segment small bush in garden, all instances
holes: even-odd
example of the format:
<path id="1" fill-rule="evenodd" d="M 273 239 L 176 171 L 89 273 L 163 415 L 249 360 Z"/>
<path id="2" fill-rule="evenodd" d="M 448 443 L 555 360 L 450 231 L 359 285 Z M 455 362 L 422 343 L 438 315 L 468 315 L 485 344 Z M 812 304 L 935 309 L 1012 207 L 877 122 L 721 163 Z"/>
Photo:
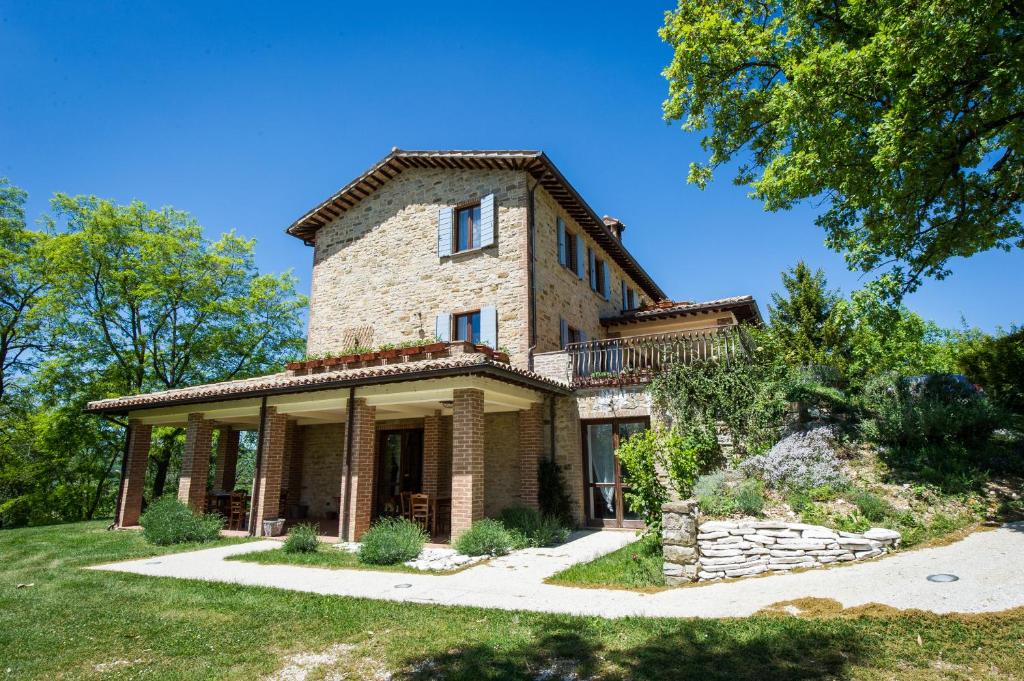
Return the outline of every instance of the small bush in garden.
<path id="1" fill-rule="evenodd" d="M 283 549 L 286 553 L 314 553 L 319 550 L 320 543 L 318 537 L 318 529 L 315 525 L 303 523 L 296 526 L 290 529 L 284 542 Z"/>
<path id="2" fill-rule="evenodd" d="M 762 481 L 751 478 L 745 480 L 738 485 L 733 492 L 733 503 L 736 510 L 746 515 L 757 516 L 763 512 L 766 501 L 765 500 Z"/>
<path id="3" fill-rule="evenodd" d="M 540 510 L 543 515 L 555 517 L 566 526 L 572 526 L 572 503 L 567 491 L 565 482 L 559 465 L 550 459 L 542 459 L 538 464 L 538 495 Z"/>
<path id="4" fill-rule="evenodd" d="M 566 541 L 570 531 L 557 519 L 550 516 L 545 516 L 535 509 L 523 506 L 514 506 L 505 509 L 499 514 L 499 519 L 511 535 L 513 548 L 522 548 L 552 546 Z"/>
<path id="5" fill-rule="evenodd" d="M 835 438 L 833 428 L 826 426 L 820 426 L 801 432 L 792 433 L 778 442 L 766 453 L 748 458 L 739 465 L 748 474 L 758 475 L 769 487 L 779 489 L 806 489 L 829 485 L 837 485 L 843 483 L 842 467 L 834 449 Z"/>
<path id="6" fill-rule="evenodd" d="M 726 516 L 734 511 L 734 503 L 725 471 L 717 471 L 699 477 L 693 486 L 693 494 L 702 512 L 714 516 Z"/>
<path id="7" fill-rule="evenodd" d="M 869 521 L 875 523 L 879 523 L 896 514 L 895 510 L 887 501 L 876 495 L 866 490 L 856 489 L 847 494 L 847 499 L 856 506 L 861 515 Z"/>
<path id="8" fill-rule="evenodd" d="M 513 537 L 501 522 L 493 519 L 484 519 L 474 523 L 454 541 L 453 546 L 461 554 L 472 556 L 488 555 L 499 556 L 509 553 L 513 546 Z"/>
<path id="9" fill-rule="evenodd" d="M 144 538 L 151 543 L 158 545 L 168 545 L 189 542 L 203 542 L 217 539 L 224 523 L 224 518 L 216 514 L 196 514 L 186 505 L 173 496 L 166 496 L 152 502 L 140 518 Z"/>
<path id="10" fill-rule="evenodd" d="M 420 526 L 405 518 L 384 518 L 379 520 L 362 536 L 357 558 L 361 563 L 375 565 L 392 565 L 412 560 L 420 554 L 428 537 Z"/>

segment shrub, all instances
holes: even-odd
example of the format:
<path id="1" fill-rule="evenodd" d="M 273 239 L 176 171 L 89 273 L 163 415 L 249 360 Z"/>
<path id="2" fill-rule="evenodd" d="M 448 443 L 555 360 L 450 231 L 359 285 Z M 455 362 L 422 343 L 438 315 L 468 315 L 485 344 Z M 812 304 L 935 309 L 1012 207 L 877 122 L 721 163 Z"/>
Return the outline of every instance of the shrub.
<path id="1" fill-rule="evenodd" d="M 859 512 L 864 518 L 873 523 L 882 523 L 891 517 L 896 515 L 896 510 L 885 500 L 869 491 L 861 489 L 853 489 L 847 496 L 848 501 L 856 506 Z"/>
<path id="2" fill-rule="evenodd" d="M 283 549 L 286 553 L 314 553 L 318 551 L 320 544 L 318 537 L 318 529 L 315 525 L 304 523 L 296 526 L 290 529 L 284 542 Z"/>
<path id="3" fill-rule="evenodd" d="M 840 462 L 834 451 L 834 432 L 830 426 L 818 426 L 805 431 L 793 433 L 785 437 L 764 454 L 751 457 L 740 464 L 743 471 L 760 476 L 768 486 L 779 489 L 807 489 L 828 485 L 837 485 L 843 481 Z"/>
<path id="4" fill-rule="evenodd" d="M 205 542 L 217 539 L 224 522 L 223 516 L 215 514 L 197 514 L 173 496 L 165 496 L 150 504 L 140 518 L 144 538 L 151 543 L 158 545 L 168 545 L 189 542 Z"/>
<path id="5" fill-rule="evenodd" d="M 697 476 L 708 460 L 717 453 L 717 440 L 712 435 L 696 430 L 685 434 L 677 429 L 665 430 L 646 430 L 633 435 L 619 446 L 618 454 L 631 488 L 625 493 L 631 509 L 641 515 L 649 528 L 657 528 L 661 518 L 661 508 L 669 497 L 669 492 L 659 474 L 659 467 L 667 472 L 670 483 L 681 498 L 689 496 Z"/>
<path id="6" fill-rule="evenodd" d="M 572 512 L 572 503 L 568 494 L 560 466 L 550 459 L 542 459 L 538 464 L 538 497 L 541 513 L 557 519 L 567 527 L 573 525 Z"/>
<path id="7" fill-rule="evenodd" d="M 384 518 L 379 520 L 363 535 L 357 557 L 361 563 L 375 565 L 392 565 L 412 560 L 420 554 L 427 539 L 427 535 L 419 525 L 405 518 Z"/>
<path id="8" fill-rule="evenodd" d="M 562 543 L 568 539 L 569 531 L 559 520 L 550 516 L 545 516 L 536 510 L 525 506 L 513 506 L 503 510 L 499 516 L 500 521 L 508 531 L 512 538 L 512 544 L 514 548 L 538 547 L 551 546 Z"/>
<path id="9" fill-rule="evenodd" d="M 471 556 L 487 555 L 498 556 L 507 554 L 513 548 L 513 537 L 501 522 L 491 519 L 484 519 L 476 522 L 453 542 L 453 546 L 460 553 Z"/>
<path id="10" fill-rule="evenodd" d="M 758 516 L 762 513 L 766 502 L 764 495 L 764 487 L 762 481 L 751 478 L 743 481 L 736 487 L 733 493 L 733 500 L 736 510 L 746 515 Z"/>
<path id="11" fill-rule="evenodd" d="M 693 489 L 693 495 L 697 501 L 700 508 L 704 513 L 715 516 L 726 516 L 734 511 L 734 503 L 729 488 L 725 471 L 718 471 L 698 477 Z"/>

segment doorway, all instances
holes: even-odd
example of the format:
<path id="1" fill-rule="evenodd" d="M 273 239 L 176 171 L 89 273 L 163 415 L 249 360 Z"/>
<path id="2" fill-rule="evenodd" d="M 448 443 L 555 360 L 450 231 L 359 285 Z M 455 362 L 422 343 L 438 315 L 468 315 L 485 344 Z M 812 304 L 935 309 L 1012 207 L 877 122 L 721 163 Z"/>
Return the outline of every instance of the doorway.
<path id="1" fill-rule="evenodd" d="M 583 422 L 583 442 L 584 464 L 587 472 L 586 501 L 588 525 L 608 527 L 644 527 L 640 515 L 631 510 L 623 493 L 629 490 L 628 480 L 624 476 L 617 452 L 620 444 L 634 434 L 646 430 L 649 426 L 649 418 L 643 417 L 628 419 L 603 419 Z"/>
<path id="2" fill-rule="evenodd" d="M 375 512 L 375 516 L 395 515 L 400 512 L 399 495 L 404 492 L 418 493 L 422 490 L 423 444 L 423 429 L 383 430 L 377 432 L 378 448 L 378 458 Z"/>

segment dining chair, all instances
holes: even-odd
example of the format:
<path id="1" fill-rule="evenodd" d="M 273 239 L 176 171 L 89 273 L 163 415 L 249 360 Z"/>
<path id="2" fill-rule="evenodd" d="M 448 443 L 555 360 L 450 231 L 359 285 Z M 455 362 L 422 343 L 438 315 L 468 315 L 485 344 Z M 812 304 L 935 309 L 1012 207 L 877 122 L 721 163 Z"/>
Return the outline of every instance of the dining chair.
<path id="1" fill-rule="evenodd" d="M 229 498 L 228 529 L 233 530 L 239 530 L 243 529 L 246 511 L 246 493 L 239 491 L 232 491 Z"/>
<path id="2" fill-rule="evenodd" d="M 413 493 L 404 491 L 399 494 L 400 500 L 400 512 L 402 517 L 409 519 L 411 519 L 411 515 L 410 498 Z"/>
<path id="3" fill-rule="evenodd" d="M 432 534 L 433 528 L 433 515 L 431 512 L 430 498 L 428 494 L 418 493 L 410 495 L 411 513 L 411 520 L 416 523 L 420 524 L 427 532 Z"/>

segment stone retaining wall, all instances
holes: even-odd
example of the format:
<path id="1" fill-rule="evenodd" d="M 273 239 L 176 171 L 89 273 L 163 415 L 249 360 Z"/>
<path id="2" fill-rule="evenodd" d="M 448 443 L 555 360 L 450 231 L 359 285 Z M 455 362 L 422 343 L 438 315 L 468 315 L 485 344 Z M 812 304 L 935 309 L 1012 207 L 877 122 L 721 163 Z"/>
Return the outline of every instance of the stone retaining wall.
<path id="1" fill-rule="evenodd" d="M 864 533 L 842 532 L 819 526 L 779 521 L 698 521 L 695 501 L 667 503 L 663 508 L 662 532 L 665 579 L 670 584 L 748 576 L 771 572 L 781 573 L 800 568 L 815 568 L 834 563 L 862 560 L 882 555 L 899 544 L 900 533 L 887 529 L 873 528 Z"/>

